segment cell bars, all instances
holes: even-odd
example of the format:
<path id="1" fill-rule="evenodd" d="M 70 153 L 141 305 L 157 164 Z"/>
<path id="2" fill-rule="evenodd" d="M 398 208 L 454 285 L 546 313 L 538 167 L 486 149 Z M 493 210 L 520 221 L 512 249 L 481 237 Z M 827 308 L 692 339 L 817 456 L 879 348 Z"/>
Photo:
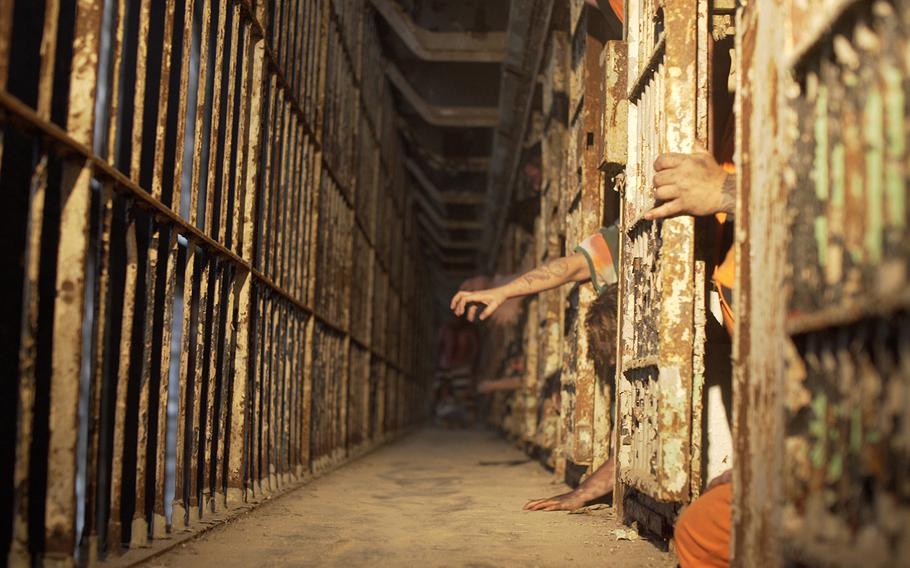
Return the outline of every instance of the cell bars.
<path id="1" fill-rule="evenodd" d="M 307 477 L 395 434 L 421 417 L 429 338 L 425 291 L 393 126 L 392 106 L 384 86 L 372 18 L 363 4 L 339 1 L 189 0 L 2 0 L 0 6 L 0 182 L 6 202 L 2 214 L 4 311 L 2 356 L 4 420 L 0 440 L 5 452 L 0 507 L 0 555 L 14 563 L 44 558 L 68 563 L 99 560 L 186 528 L 293 486 Z"/>

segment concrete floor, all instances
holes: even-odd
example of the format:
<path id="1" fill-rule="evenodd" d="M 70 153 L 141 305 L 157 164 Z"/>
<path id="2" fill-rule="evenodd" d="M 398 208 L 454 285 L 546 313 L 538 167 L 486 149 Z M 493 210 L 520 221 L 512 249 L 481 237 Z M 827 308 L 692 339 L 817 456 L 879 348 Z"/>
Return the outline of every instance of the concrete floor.
<path id="1" fill-rule="evenodd" d="M 426 428 L 371 454 L 168 553 L 149 562 L 150 566 L 184 567 L 281 566 L 577 566 L 666 567 L 676 565 L 672 555 L 662 552 L 647 541 L 618 540 L 613 531 L 619 528 L 609 507 L 578 514 L 522 512 L 525 501 L 566 491 L 565 485 L 553 483 L 551 474 L 493 433 L 480 431 L 446 431 Z"/>

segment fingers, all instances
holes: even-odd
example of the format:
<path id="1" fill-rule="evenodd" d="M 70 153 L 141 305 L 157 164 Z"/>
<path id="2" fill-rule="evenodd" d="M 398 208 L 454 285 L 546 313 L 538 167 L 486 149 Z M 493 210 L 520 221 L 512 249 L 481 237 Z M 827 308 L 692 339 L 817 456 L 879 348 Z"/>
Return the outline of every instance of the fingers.
<path id="1" fill-rule="evenodd" d="M 454 306 L 453 310 L 456 316 L 460 317 L 464 314 L 465 308 L 470 298 L 470 294 L 464 293 L 459 296 L 457 301 Z"/>
<path id="2" fill-rule="evenodd" d="M 680 197 L 681 193 L 681 188 L 676 185 L 665 185 L 655 188 L 655 195 L 658 200 L 663 201 L 669 201 Z"/>
<path id="3" fill-rule="evenodd" d="M 458 291 L 453 297 L 450 303 L 450 309 L 454 311 L 460 300 L 463 296 L 468 293 L 464 291 Z"/>
<path id="4" fill-rule="evenodd" d="M 468 321 L 474 321 L 474 318 L 477 310 L 477 306 L 475 305 L 471 305 L 468 309 L 468 313 L 467 318 Z"/>
<path id="5" fill-rule="evenodd" d="M 656 207 L 645 213 L 644 218 L 649 221 L 676 216 L 682 212 L 682 207 L 678 200 L 673 200 Z"/>
<path id="6" fill-rule="evenodd" d="M 523 509 L 527 511 L 556 511 L 563 510 L 562 507 L 561 502 L 554 499 L 549 498 L 545 499 L 539 499 L 528 502 Z"/>
<path id="7" fill-rule="evenodd" d="M 654 175 L 652 179 L 652 183 L 653 187 L 658 188 L 662 186 L 670 185 L 674 183 L 676 179 L 675 171 L 671 170 L 662 170 L 664 171 L 659 171 Z"/>
<path id="8" fill-rule="evenodd" d="M 465 313 L 465 309 L 473 302 L 482 301 L 477 293 L 473 292 L 459 292 L 453 300 L 452 304 L 452 309 L 456 316 L 460 317 Z M 469 320 L 472 319 L 471 314 L 469 314 Z"/>
<path id="9" fill-rule="evenodd" d="M 688 154 L 678 153 L 665 153 L 658 156 L 654 163 L 654 167 L 655 171 L 659 172 L 667 169 L 676 167 L 683 163 L 688 158 Z"/>
<path id="10" fill-rule="evenodd" d="M 480 319 L 481 321 L 485 320 L 493 314 L 499 306 L 499 303 L 495 302 L 490 302 L 486 307 L 480 314 Z"/>

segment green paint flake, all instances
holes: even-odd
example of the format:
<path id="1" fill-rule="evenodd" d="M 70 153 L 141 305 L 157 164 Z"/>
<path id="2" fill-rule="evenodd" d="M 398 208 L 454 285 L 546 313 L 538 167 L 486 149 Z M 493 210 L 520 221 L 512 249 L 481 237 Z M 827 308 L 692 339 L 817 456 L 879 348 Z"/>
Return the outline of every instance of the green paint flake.
<path id="1" fill-rule="evenodd" d="M 906 191 L 903 181 L 902 164 L 906 150 L 904 109 L 905 105 L 905 96 L 902 86 L 902 78 L 899 70 L 892 66 L 887 66 L 884 72 L 887 121 L 886 120 L 888 158 L 886 169 L 886 188 L 890 225 L 902 228 L 906 225 Z"/>
<path id="2" fill-rule="evenodd" d="M 813 444 L 810 450 L 810 461 L 815 469 L 821 469 L 825 462 L 827 433 L 827 396 L 823 393 L 818 393 L 812 401 L 811 406 L 813 412 L 813 416 L 809 422 L 808 428 L 811 438 L 813 438 Z"/>
<path id="3" fill-rule="evenodd" d="M 814 417 L 809 426 L 810 433 L 823 438 L 827 429 L 826 425 L 827 413 L 827 397 L 825 393 L 821 392 L 816 395 L 811 402 L 811 406 Z"/>
<path id="4" fill-rule="evenodd" d="M 883 220 L 882 202 L 883 198 L 882 176 L 883 170 L 883 102 L 880 94 L 876 89 L 871 89 L 868 94 L 864 112 L 864 128 L 866 147 L 867 222 L 865 240 L 870 262 L 877 263 L 882 259 L 882 242 Z"/>
<path id="5" fill-rule="evenodd" d="M 839 453 L 834 453 L 831 457 L 828 464 L 827 478 L 829 482 L 837 481 L 841 476 L 843 472 L 843 456 Z"/>
<path id="6" fill-rule="evenodd" d="M 823 267 L 825 266 L 828 253 L 827 249 L 828 241 L 828 227 L 827 218 L 821 215 L 816 217 L 814 222 L 815 236 L 817 246 L 819 265 Z"/>
<path id="7" fill-rule="evenodd" d="M 814 129 L 815 141 L 814 178 L 817 198 L 821 200 L 828 200 L 828 119 L 827 88 L 823 85 L 819 85 L 817 94 L 815 122 Z"/>
<path id="8" fill-rule="evenodd" d="M 845 149 L 843 143 L 838 143 L 832 148 L 831 155 L 831 173 L 832 189 L 831 204 L 836 207 L 843 207 L 845 202 L 846 183 L 845 164 Z"/>

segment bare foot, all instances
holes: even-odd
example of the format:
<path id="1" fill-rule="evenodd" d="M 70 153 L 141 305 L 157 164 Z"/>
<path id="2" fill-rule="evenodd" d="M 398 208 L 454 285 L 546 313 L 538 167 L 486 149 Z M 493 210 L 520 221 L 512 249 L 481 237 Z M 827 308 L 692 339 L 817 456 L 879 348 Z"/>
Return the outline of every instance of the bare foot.
<path id="1" fill-rule="evenodd" d="M 576 491 L 570 492 L 548 498 L 534 500 L 530 501 L 524 506 L 524 510 L 529 511 L 570 511 L 578 509 L 584 506 L 587 500 Z"/>

